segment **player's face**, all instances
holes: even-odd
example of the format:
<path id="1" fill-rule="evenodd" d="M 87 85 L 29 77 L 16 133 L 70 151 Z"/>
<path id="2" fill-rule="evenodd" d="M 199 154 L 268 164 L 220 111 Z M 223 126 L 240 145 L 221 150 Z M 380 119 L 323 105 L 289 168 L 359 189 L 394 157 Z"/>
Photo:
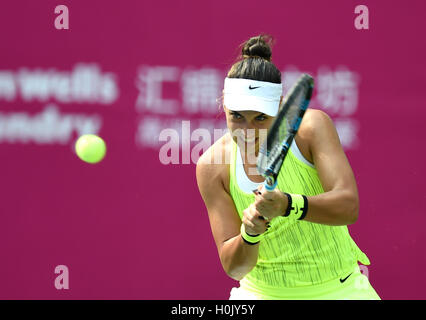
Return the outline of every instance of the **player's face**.
<path id="1" fill-rule="evenodd" d="M 274 121 L 275 117 L 269 116 L 263 113 L 256 111 L 232 111 L 226 108 L 226 105 L 224 108 L 226 116 L 227 124 L 229 130 L 235 142 L 239 144 L 246 144 L 247 147 L 254 145 L 257 153 L 259 147 L 267 137 L 267 131 Z"/>

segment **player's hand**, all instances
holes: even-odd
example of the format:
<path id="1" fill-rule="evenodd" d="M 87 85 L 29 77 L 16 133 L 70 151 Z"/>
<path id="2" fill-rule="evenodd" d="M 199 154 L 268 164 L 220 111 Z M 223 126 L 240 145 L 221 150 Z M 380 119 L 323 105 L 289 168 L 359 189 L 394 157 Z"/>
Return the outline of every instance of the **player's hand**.
<path id="1" fill-rule="evenodd" d="M 278 216 L 283 216 L 287 209 L 288 203 L 288 199 L 286 195 L 277 189 L 273 190 L 272 192 L 268 192 L 262 183 L 258 188 L 255 193 L 255 200 L 254 204 L 255 208 L 265 219 L 270 220 Z"/>
<path id="2" fill-rule="evenodd" d="M 256 235 L 264 233 L 268 228 L 269 226 L 269 222 L 264 219 L 256 209 L 253 203 L 250 206 L 243 211 L 243 215 L 242 222 L 244 225 L 246 233 L 253 236 Z"/>

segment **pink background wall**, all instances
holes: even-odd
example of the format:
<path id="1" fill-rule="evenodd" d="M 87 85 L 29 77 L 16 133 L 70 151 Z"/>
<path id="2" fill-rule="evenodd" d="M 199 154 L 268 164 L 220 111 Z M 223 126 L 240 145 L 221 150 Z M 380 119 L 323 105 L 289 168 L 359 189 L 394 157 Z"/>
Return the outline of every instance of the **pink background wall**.
<path id="1" fill-rule="evenodd" d="M 0 3 L 0 299 L 226 299 L 235 282 L 227 277 L 221 268 L 204 206 L 197 189 L 194 164 L 163 165 L 159 159 L 158 130 L 181 125 L 181 120 L 191 120 L 191 129 L 208 126 L 219 128 L 224 126 L 224 118 L 218 114 L 214 100 L 220 93 L 223 77 L 238 53 L 237 46 L 251 36 L 264 32 L 272 34 L 277 40 L 272 57 L 287 80 L 302 70 L 316 76 L 317 85 L 312 107 L 325 109 L 336 122 L 358 182 L 361 204 L 359 221 L 348 230 L 373 263 L 368 269 L 371 282 L 383 299 L 424 299 L 426 281 L 425 234 L 424 149 L 426 62 L 424 1 L 265 1 L 132 1 L 18 1 Z M 108 152 L 104 161 L 96 165 L 83 164 L 72 151 L 77 134 L 94 130 L 107 141 Z M 77 93 L 71 74 L 77 74 L 79 64 L 93 67 L 95 78 L 76 82 L 96 86 L 91 89 L 84 85 Z M 70 30 L 56 30 L 54 8 L 59 4 L 68 5 Z M 69 290 L 57 290 L 54 285 L 56 265 L 66 265 L 69 269 Z M 354 8 L 360 4 L 368 5 L 369 30 L 356 30 Z M 163 77 L 160 94 L 151 86 L 157 74 Z M 150 101 L 146 89 L 156 93 L 160 102 Z M 31 75 L 37 80 L 31 86 Z"/>

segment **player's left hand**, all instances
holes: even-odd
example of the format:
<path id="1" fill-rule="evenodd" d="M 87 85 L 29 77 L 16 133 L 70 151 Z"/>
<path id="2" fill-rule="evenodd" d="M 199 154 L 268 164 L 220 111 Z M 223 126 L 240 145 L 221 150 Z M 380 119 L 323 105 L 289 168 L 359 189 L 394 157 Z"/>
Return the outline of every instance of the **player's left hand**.
<path id="1" fill-rule="evenodd" d="M 287 210 L 288 202 L 286 195 L 277 189 L 273 190 L 272 192 L 268 192 L 262 183 L 255 192 L 255 200 L 254 204 L 256 209 L 265 219 L 270 220 L 278 216 L 283 216 L 286 210 Z"/>

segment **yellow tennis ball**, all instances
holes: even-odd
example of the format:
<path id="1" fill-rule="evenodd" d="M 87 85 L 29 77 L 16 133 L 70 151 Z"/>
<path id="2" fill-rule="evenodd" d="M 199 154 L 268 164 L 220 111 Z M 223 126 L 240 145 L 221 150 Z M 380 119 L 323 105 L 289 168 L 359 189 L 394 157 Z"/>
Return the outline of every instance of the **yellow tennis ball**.
<path id="1" fill-rule="evenodd" d="M 75 145 L 75 149 L 76 153 L 80 159 L 86 162 L 91 163 L 96 163 L 102 160 L 106 153 L 106 146 L 104 140 L 98 136 L 91 134 L 86 134 L 79 137 Z"/>

